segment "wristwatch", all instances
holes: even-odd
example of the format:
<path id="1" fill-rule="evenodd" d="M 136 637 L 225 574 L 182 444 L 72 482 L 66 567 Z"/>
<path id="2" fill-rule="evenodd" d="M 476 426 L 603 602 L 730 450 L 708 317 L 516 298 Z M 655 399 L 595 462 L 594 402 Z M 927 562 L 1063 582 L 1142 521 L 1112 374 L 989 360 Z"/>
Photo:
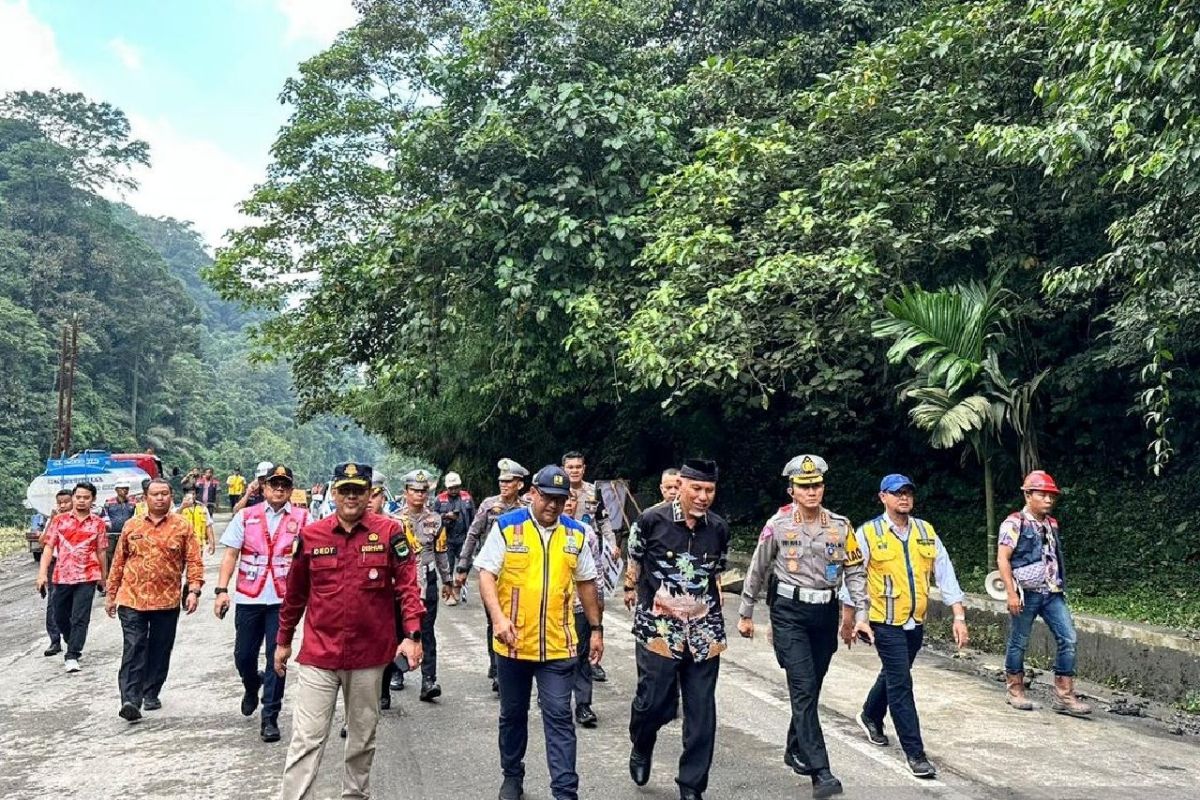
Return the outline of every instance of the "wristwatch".
<path id="1" fill-rule="evenodd" d="M 189 590 L 189 592 L 187 593 L 194 595 L 198 598 L 201 596 L 202 592 L 200 589 L 195 589 L 193 590 Z"/>
<path id="2" fill-rule="evenodd" d="M 416 630 L 406 635 L 405 638 L 412 641 L 417 642 L 422 642 L 422 634 L 420 630 Z"/>
<path id="3" fill-rule="evenodd" d="M 591 632 L 599 632 L 603 633 L 604 629 L 603 624 L 598 624 L 594 625 L 590 625 Z"/>
<path id="4" fill-rule="evenodd" d="M 216 587 L 214 590 L 214 594 L 219 596 L 220 595 L 228 593 L 228 588 Z"/>
<path id="5" fill-rule="evenodd" d="M 637 587 L 633 586 L 626 585 L 623 587 L 625 592 L 632 592 L 636 591 Z"/>

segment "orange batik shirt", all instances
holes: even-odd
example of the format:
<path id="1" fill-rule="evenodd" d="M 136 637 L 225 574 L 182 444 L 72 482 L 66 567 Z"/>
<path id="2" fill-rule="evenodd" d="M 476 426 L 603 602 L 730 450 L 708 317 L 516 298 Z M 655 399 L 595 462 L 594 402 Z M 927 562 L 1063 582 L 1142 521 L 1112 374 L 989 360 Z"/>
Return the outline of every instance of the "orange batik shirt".
<path id="1" fill-rule="evenodd" d="M 188 520 L 178 513 L 170 512 L 156 524 L 144 513 L 133 517 L 124 525 L 115 553 L 107 585 L 107 597 L 118 605 L 142 611 L 163 610 L 180 607 L 182 597 L 182 587 L 185 571 L 188 585 L 203 585 L 203 565 L 199 543 Z"/>

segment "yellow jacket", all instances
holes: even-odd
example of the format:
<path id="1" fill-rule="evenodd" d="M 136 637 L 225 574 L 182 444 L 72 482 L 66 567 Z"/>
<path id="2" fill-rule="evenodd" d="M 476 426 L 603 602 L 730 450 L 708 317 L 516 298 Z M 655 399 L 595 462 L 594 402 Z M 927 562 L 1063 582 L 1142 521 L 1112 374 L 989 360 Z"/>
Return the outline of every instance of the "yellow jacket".
<path id="1" fill-rule="evenodd" d="M 498 598 L 502 611 L 515 623 L 516 643 L 511 647 L 495 639 L 492 646 L 496 653 L 520 660 L 544 661 L 577 657 L 577 645 L 574 632 L 573 598 L 576 589 L 574 576 L 579 556 L 584 546 L 585 536 L 583 527 L 574 520 L 561 517 L 545 544 L 528 508 L 520 508 L 503 515 L 496 521 L 506 546 L 504 559 L 497 581 Z"/>

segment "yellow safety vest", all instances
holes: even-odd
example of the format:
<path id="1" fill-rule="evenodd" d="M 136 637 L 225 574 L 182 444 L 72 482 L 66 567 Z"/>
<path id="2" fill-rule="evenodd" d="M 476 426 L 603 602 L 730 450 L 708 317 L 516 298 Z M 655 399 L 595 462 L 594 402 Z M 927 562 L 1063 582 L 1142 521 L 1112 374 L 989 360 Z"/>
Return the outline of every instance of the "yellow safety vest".
<path id="1" fill-rule="evenodd" d="M 497 582 L 498 599 L 503 612 L 514 623 L 517 642 L 511 647 L 494 638 L 492 647 L 496 653 L 520 660 L 543 661 L 576 657 L 577 649 L 574 628 L 573 601 L 575 586 L 574 572 L 584 545 L 584 530 L 578 522 L 562 517 L 544 543 L 527 507 L 503 514 L 496 522 L 507 549 Z"/>
<path id="2" fill-rule="evenodd" d="M 206 540 L 206 533 L 208 516 L 204 507 L 199 505 L 194 505 L 187 508 L 181 509 L 179 513 L 192 525 L 193 532 L 200 544 L 204 544 Z"/>
<path id="3" fill-rule="evenodd" d="M 880 517 L 861 526 L 856 533 L 858 539 L 869 544 L 870 555 L 867 567 L 867 586 L 870 605 L 869 621 L 891 625 L 903 625 L 911 618 L 922 624 L 926 611 L 931 577 L 936 556 L 936 533 L 933 527 L 923 520 L 911 518 L 910 534 L 905 542 L 892 532 L 885 518 Z"/>

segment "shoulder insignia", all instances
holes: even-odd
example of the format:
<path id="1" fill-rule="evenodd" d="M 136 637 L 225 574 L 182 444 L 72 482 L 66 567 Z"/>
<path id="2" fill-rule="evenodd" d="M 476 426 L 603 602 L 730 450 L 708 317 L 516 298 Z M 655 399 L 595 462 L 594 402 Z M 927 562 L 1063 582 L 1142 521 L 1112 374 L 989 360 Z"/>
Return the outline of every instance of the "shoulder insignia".
<path id="1" fill-rule="evenodd" d="M 774 535 L 774 529 L 769 523 L 763 527 L 760 536 L 760 542 L 772 539 Z"/>
<path id="2" fill-rule="evenodd" d="M 393 551 L 397 557 L 403 559 L 408 557 L 410 553 L 407 538 L 403 535 L 399 535 L 393 538 L 392 547 Z"/>

